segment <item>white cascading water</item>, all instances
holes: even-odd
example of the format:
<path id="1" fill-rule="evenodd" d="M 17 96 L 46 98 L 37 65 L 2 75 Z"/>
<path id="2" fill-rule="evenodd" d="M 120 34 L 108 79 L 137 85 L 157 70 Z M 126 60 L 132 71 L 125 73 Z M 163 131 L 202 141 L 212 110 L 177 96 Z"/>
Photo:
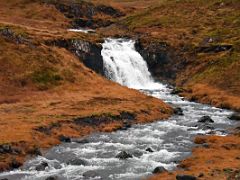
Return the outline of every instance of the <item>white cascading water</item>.
<path id="1" fill-rule="evenodd" d="M 161 85 L 158 83 L 154 83 L 154 82 L 148 69 L 147 64 L 139 53 L 135 49 L 135 41 L 131 40 L 119 39 L 106 39 L 103 44 L 103 48 L 102 52 L 104 67 L 104 72 L 107 78 L 111 80 L 119 83 L 125 86 L 136 89 L 155 89 L 160 88 Z"/>

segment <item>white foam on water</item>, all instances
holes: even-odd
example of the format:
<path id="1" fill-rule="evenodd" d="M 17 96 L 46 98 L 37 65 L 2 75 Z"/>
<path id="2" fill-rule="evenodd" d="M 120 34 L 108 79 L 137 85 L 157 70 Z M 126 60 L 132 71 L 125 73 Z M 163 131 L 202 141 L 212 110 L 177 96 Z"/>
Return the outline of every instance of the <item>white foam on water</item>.
<path id="1" fill-rule="evenodd" d="M 134 89 L 161 89 L 164 87 L 162 84 L 154 82 L 148 69 L 146 63 L 142 57 L 135 49 L 135 43 L 133 40 L 115 39 L 106 39 L 105 43 L 103 44 L 102 57 L 103 55 L 104 71 L 106 76 L 111 80 Z"/>
<path id="2" fill-rule="evenodd" d="M 77 29 L 69 29 L 67 30 L 71 32 L 75 32 L 88 33 L 94 33 L 95 31 L 91 29 L 79 28 Z"/>

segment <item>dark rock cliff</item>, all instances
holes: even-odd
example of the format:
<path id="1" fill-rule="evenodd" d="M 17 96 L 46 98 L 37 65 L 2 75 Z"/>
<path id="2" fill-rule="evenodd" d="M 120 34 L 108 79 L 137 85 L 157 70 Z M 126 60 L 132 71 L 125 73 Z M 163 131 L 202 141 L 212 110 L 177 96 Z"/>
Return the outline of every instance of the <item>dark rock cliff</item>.
<path id="1" fill-rule="evenodd" d="M 102 47 L 101 44 L 96 44 L 86 41 L 79 39 L 59 39 L 57 40 L 47 41 L 46 44 L 48 45 L 52 45 L 65 48 L 73 53 L 77 56 L 78 56 L 80 60 L 84 63 L 84 65 L 98 73 L 102 75 L 104 75 L 103 68 L 103 60 L 101 54 Z"/>
<path id="2" fill-rule="evenodd" d="M 144 43 L 139 39 L 137 40 L 136 41 L 135 46 L 136 50 L 140 53 L 147 63 L 148 65 L 149 70 L 156 79 L 162 80 L 166 80 L 172 82 L 174 82 L 176 78 L 178 72 L 186 66 L 184 59 L 176 52 L 174 48 L 169 45 L 165 42 L 156 42 Z"/>
<path id="3" fill-rule="evenodd" d="M 96 5 L 90 2 L 82 1 L 70 0 L 66 1 L 62 0 L 43 0 L 44 3 L 52 4 L 62 13 L 68 18 L 72 20 L 72 24 L 73 28 L 80 28 L 78 27 L 84 28 L 88 27 L 89 28 L 93 28 L 104 27 L 108 26 L 112 24 L 112 21 L 108 18 L 98 18 L 96 17 L 107 16 L 114 18 L 120 17 L 125 15 L 121 11 L 110 6 L 102 5 Z"/>

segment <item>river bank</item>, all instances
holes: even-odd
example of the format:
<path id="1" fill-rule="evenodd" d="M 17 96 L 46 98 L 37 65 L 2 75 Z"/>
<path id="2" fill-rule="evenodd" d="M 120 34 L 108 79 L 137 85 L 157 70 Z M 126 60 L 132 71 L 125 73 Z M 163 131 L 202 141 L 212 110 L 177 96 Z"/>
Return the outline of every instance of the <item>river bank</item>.
<path id="1" fill-rule="evenodd" d="M 239 40 L 237 36 L 239 28 L 238 14 L 236 10 L 239 6 L 239 2 L 226 0 L 222 4 L 215 0 L 204 4 L 200 1 L 190 2 L 181 2 L 169 1 L 168 6 L 152 0 L 147 3 L 143 1 L 120 2 L 113 2 L 114 8 L 86 3 L 82 5 L 70 6 L 66 2 L 58 4 L 54 1 L 42 2 L 18 1 L 14 2 L 2 1 L 0 5 L 1 36 L 0 41 L 1 45 L 0 78 L 3 83 L 0 84 L 0 111 L 1 115 L 0 128 L 1 132 L 0 139 L 1 147 L 0 166 L 3 170 L 19 166 L 30 156 L 40 155 L 40 148 L 48 148 L 65 141 L 69 141 L 69 137 L 75 137 L 84 136 L 97 131 L 111 132 L 125 126 L 126 120 L 135 123 L 144 123 L 159 119 L 165 119 L 171 115 L 172 111 L 169 106 L 154 98 L 145 96 L 136 91 L 125 88 L 106 80 L 80 63 L 79 59 L 87 66 L 88 60 L 79 58 L 74 47 L 68 42 L 77 42 L 77 46 L 87 51 L 80 51 L 80 55 L 94 57 L 94 53 L 88 51 L 92 42 L 94 48 L 103 42 L 103 38 L 108 36 L 121 37 L 132 37 L 145 41 L 146 54 L 151 56 L 146 59 L 152 73 L 156 79 L 171 82 L 183 90 L 180 94 L 190 100 L 210 104 L 215 106 L 239 111 L 240 106 L 239 93 Z M 217 142 L 210 151 L 216 151 L 220 154 L 224 154 L 223 163 L 227 157 L 233 160 L 233 173 L 235 173 L 235 150 L 238 150 L 238 135 L 229 137 L 209 137 L 210 141 L 215 138 Z M 90 35 L 79 33 L 67 32 L 74 25 L 75 29 L 80 25 L 97 29 Z M 229 148 L 234 156 L 228 156 L 217 143 L 222 144 L 226 144 L 225 140 L 232 142 L 233 146 Z M 216 168 L 222 171 L 213 178 L 222 178 L 231 176 L 224 171 L 224 164 Z M 192 157 L 186 161 L 207 165 L 203 160 Z M 190 163 L 193 171 L 185 172 L 197 176 L 199 169 Z M 206 150 L 197 150 L 196 157 L 205 156 Z M 213 159 L 210 168 L 218 166 L 219 161 Z M 206 170 L 206 177 L 211 177 L 211 170 Z M 85 118 L 92 117 L 95 121 L 90 123 Z M 79 123 L 78 119 L 87 121 L 83 124 Z M 96 12 L 97 16 L 93 16 L 90 12 Z M 211 14 L 215 14 L 219 17 L 215 19 Z M 175 21 L 180 17 L 184 20 Z M 139 52 L 144 58 L 144 53 Z M 83 8 L 82 12 L 77 10 Z M 215 31 L 217 27 L 220 31 Z M 134 122 L 130 121 L 134 117 Z M 162 66 L 163 62 L 167 63 Z M 120 23 L 116 23 L 120 19 Z"/>

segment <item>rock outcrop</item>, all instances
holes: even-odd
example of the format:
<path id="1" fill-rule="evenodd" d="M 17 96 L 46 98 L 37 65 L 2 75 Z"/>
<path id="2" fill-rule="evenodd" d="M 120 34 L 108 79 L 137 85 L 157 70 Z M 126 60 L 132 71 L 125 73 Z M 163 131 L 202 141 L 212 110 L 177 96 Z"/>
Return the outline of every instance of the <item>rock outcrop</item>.
<path id="1" fill-rule="evenodd" d="M 80 60 L 84 63 L 84 65 L 98 73 L 102 75 L 104 74 L 103 67 L 103 60 L 101 54 L 102 47 L 101 44 L 97 44 L 83 40 L 79 39 L 57 39 L 59 40 L 47 41 L 46 44 L 48 45 L 52 45 L 65 48 L 73 53 L 77 56 L 78 56 Z"/>
<path id="2" fill-rule="evenodd" d="M 119 17 L 124 16 L 124 13 L 123 13 L 119 10 L 110 6 L 102 5 L 103 4 L 97 5 L 96 5 L 90 2 L 84 1 L 79 1 L 71 0 L 67 2 L 62 0 L 58 1 L 53 1 L 43 0 L 44 3 L 53 4 L 56 8 L 58 10 L 62 13 L 68 18 L 72 20 L 72 24 L 73 28 L 80 28 L 78 27 L 85 28 L 92 28 L 94 29 L 100 27 L 105 27 L 110 25 L 113 23 L 111 19 L 111 18 L 115 18 Z M 106 16 L 104 17 L 111 17 L 109 18 L 100 18 L 102 17 Z"/>
<path id="3" fill-rule="evenodd" d="M 167 80 L 172 82 L 176 79 L 176 75 L 178 71 L 185 67 L 185 63 L 184 59 L 180 58 L 177 54 L 174 48 L 169 45 L 165 42 L 150 42 L 152 43 L 145 42 L 144 43 L 142 39 L 138 39 L 136 42 L 135 47 L 136 49 L 142 56 L 146 61 L 148 65 L 149 70 L 155 78 L 163 80 Z"/>

